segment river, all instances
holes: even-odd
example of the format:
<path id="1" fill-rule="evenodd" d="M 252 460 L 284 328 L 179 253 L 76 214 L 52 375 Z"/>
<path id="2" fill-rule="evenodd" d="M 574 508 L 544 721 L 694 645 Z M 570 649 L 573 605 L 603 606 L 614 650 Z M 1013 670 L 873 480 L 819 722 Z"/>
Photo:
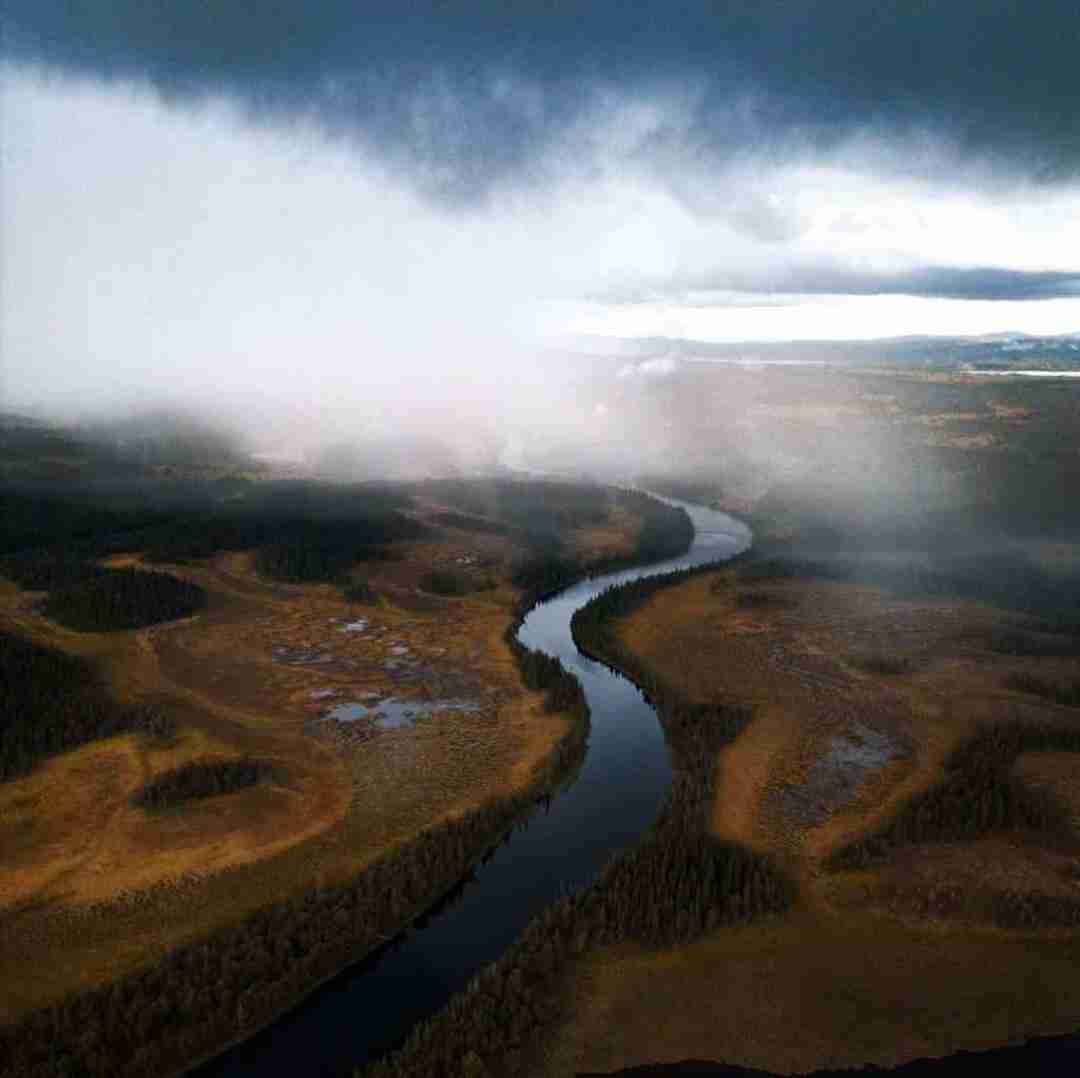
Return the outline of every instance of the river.
<path id="1" fill-rule="evenodd" d="M 589 884 L 609 860 L 645 832 L 655 818 L 672 774 L 667 747 L 654 711 L 633 683 L 577 652 L 570 633 L 571 614 L 607 587 L 640 577 L 728 558 L 750 545 L 750 529 L 732 517 L 697 506 L 683 505 L 693 520 L 696 533 L 689 552 L 678 558 L 583 581 L 533 608 L 518 631 L 525 645 L 555 655 L 582 681 L 592 715 L 587 754 L 579 773 L 545 808 L 539 808 L 474 873 L 452 900 L 376 958 L 344 971 L 272 1025 L 196 1071 L 199 1078 L 235 1078 L 285 1073 L 338 1078 L 397 1043 L 417 1021 L 437 1010 L 484 965 L 498 957 L 531 918 L 566 892 Z"/>
<path id="2" fill-rule="evenodd" d="M 445 903 L 376 956 L 342 972 L 269 1027 L 195 1071 L 198 1078 L 260 1078 L 278 1074 L 345 1078 L 355 1065 L 378 1056 L 400 1042 L 414 1024 L 442 1007 L 482 966 L 497 958 L 535 915 L 567 891 L 587 885 L 613 856 L 640 837 L 654 820 L 671 778 L 668 750 L 654 710 L 630 681 L 576 651 L 569 624 L 574 612 L 607 587 L 642 577 L 729 558 L 750 545 L 750 529 L 725 513 L 663 499 L 686 509 L 696 526 L 691 550 L 679 558 L 583 581 L 532 608 L 518 632 L 523 644 L 556 656 L 581 680 L 592 713 L 588 752 L 580 771 L 543 810 L 538 808 Z M 1029 1075 L 1075 1073 L 1080 1036 L 1037 1039 L 1024 1046 L 974 1054 L 962 1053 L 943 1061 L 919 1061 L 889 1072 L 870 1067 L 859 1073 L 913 1076 L 986 1074 L 985 1067 L 1003 1064 Z"/>

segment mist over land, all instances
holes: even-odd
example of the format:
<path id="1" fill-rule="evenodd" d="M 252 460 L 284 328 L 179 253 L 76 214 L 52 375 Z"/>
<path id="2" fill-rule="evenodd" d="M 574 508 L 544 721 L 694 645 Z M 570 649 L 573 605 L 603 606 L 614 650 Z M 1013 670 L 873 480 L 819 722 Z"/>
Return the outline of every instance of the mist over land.
<path id="1" fill-rule="evenodd" d="M 3 140 L 3 400 L 61 416 L 175 406 L 220 415 L 274 450 L 359 436 L 513 434 L 549 440 L 592 421 L 578 400 L 591 368 L 563 346 L 580 335 L 714 342 L 842 341 L 915 335 L 1066 334 L 1079 325 L 1080 187 L 1072 113 L 1076 16 L 1070 5 L 1043 5 L 1037 18 L 1010 4 L 956 4 L 946 15 L 890 5 L 778 5 L 720 13 L 590 5 L 589 14 L 419 5 L 407 14 L 373 8 L 360 20 L 350 6 L 328 0 L 295 16 L 256 5 L 219 18 L 199 9 L 120 4 L 106 12 L 13 2 L 6 7 L 2 88 Z"/>
<path id="2" fill-rule="evenodd" d="M 362 1072 L 369 1078 L 557 1078 L 696 1057 L 786 1073 L 907 1061 L 1080 1028 L 1080 680 L 1080 66 L 1080 10 L 1074 2 L 584 3 L 58 3 L 6 0 L 0 47 L 0 1072 L 24 1077 L 161 1078 L 215 1057 L 207 1073 Z M 1064 1037 L 1061 1073 L 1075 1073 L 1080 1039 Z"/>

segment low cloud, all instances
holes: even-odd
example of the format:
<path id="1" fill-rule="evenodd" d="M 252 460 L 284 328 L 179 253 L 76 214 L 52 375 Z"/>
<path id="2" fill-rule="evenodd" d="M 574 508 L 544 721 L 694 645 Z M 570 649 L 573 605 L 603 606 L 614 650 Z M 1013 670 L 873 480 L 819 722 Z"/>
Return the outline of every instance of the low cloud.
<path id="1" fill-rule="evenodd" d="M 1045 0 L 1035 6 L 1004 0 L 956 0 L 946 5 L 915 5 L 886 0 L 713 5 L 642 2 L 628 8 L 615 0 L 578 5 L 518 5 L 415 3 L 405 5 L 324 0 L 305 3 L 187 4 L 163 0 L 116 0 L 108 4 L 49 4 L 31 0 L 7 0 L 4 51 L 18 62 L 149 85 L 167 101 L 191 105 L 215 96 L 229 97 L 256 122 L 314 122 L 402 169 L 429 195 L 458 204 L 484 198 L 499 187 L 543 182 L 551 158 L 570 159 L 581 150 L 581 131 L 613 101 L 624 116 L 648 117 L 645 127 L 617 150 L 626 163 L 641 153 L 692 159 L 724 168 L 750 154 L 778 160 L 826 154 L 864 134 L 886 147 L 878 166 L 897 174 L 937 168 L 942 179 L 961 162 L 986 161 L 990 170 L 1043 183 L 1072 182 L 1080 169 L 1075 103 L 1080 97 L 1080 8 L 1071 0 Z M 953 148 L 946 161 L 910 150 L 924 138 L 939 139 Z"/>
<path id="2" fill-rule="evenodd" d="M 620 304 L 663 302 L 686 307 L 737 307 L 783 305 L 801 302 L 800 297 L 829 296 L 900 296 L 967 301 L 1023 302 L 1080 298 L 1080 271 L 1032 271 L 987 267 L 927 267 L 891 272 L 825 265 L 777 268 L 754 274 L 733 267 L 716 273 L 697 276 L 688 281 L 669 278 L 611 290 L 593 298 Z"/>
<path id="3" fill-rule="evenodd" d="M 285 421 L 326 432 L 391 432 L 398 426 L 483 428 L 495 413 L 517 426 L 585 422 L 577 402 L 588 364 L 537 345 L 568 332 L 723 339 L 1074 329 L 1080 324 L 1080 157 L 1070 103 L 1080 98 L 1080 77 L 1069 39 L 1080 24 L 1076 5 L 1020 6 L 966 2 L 922 12 L 892 3 L 680 7 L 599 3 L 533 11 L 490 4 L 357 6 L 340 0 L 213 6 L 152 1 L 54 5 L 9 0 L 0 68 L 0 274 L 4 402 L 70 409 L 178 401 L 230 410 L 267 429 Z"/>

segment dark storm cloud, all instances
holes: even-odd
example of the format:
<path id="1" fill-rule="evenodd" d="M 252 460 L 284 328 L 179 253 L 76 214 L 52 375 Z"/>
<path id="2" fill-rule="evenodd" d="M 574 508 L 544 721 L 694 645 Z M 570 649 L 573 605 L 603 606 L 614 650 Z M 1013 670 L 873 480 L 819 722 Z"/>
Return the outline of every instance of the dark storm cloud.
<path id="1" fill-rule="evenodd" d="M 927 298 L 980 301 L 1029 301 L 1080 297 L 1080 272 L 1014 270 L 991 267 L 927 267 L 892 273 L 885 273 L 840 267 L 808 266 L 762 273 L 746 273 L 737 269 L 687 278 L 666 278 L 661 282 L 640 282 L 621 286 L 595 298 L 618 303 L 672 302 L 688 305 L 715 305 L 717 293 L 737 293 L 744 296 L 839 295 L 900 295 Z"/>
<path id="2" fill-rule="evenodd" d="M 841 279 L 833 282 L 823 281 L 815 289 L 809 280 L 803 280 L 803 292 L 841 291 L 850 294 L 900 294 L 924 297 L 967 300 L 1017 301 L 1080 297 L 1080 273 L 1025 271 L 991 268 L 928 268 L 891 276 L 867 277 L 862 274 L 857 282 L 852 275 L 838 275 Z M 830 289 L 829 284 L 847 286 Z"/>
<path id="3" fill-rule="evenodd" d="M 344 0 L 262 1 L 217 4 L 166 0 L 105 0 L 83 3 L 6 0 L 5 51 L 14 58 L 101 76 L 150 80 L 166 97 L 185 100 L 225 92 L 262 117 L 312 117 L 409 168 L 419 186 L 447 198 L 472 199 L 502 182 L 527 180 L 576 122 L 587 119 L 598 98 L 644 101 L 672 86 L 692 87 L 685 114 L 649 132 L 649 155 L 661 159 L 666 146 L 708 162 L 749 151 L 783 155 L 795 148 L 825 150 L 850 133 L 869 131 L 876 135 L 941 134 L 960 150 L 1041 182 L 1075 177 L 1080 169 L 1080 136 L 1076 119 L 1080 93 L 1080 6 L 1073 0 L 959 0 L 931 3 L 920 0 L 763 0 L 713 4 L 598 1 L 586 3 L 357 3 Z"/>

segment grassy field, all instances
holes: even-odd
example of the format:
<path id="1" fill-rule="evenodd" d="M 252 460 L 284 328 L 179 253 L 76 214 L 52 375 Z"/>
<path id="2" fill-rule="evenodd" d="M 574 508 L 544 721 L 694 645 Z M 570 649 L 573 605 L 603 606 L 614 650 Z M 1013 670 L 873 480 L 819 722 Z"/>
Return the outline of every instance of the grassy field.
<path id="1" fill-rule="evenodd" d="M 912 845 L 872 872 L 832 873 L 822 864 L 829 853 L 890 819 L 911 796 L 937 782 L 947 754 L 984 722 L 1000 720 L 1076 724 L 1077 712 L 1004 687 L 1011 674 L 1036 671 L 1052 680 L 1075 669 L 1075 639 L 1062 636 L 1058 656 L 1004 654 L 999 642 L 1033 633 L 1038 621 L 970 600 L 904 597 L 864 584 L 804 578 L 740 580 L 734 568 L 707 574 L 661 592 L 619 625 L 623 643 L 693 699 L 753 703 L 755 720 L 717 759 L 718 795 L 712 810 L 712 831 L 773 855 L 799 884 L 796 912 L 766 923 L 727 929 L 681 949 L 661 951 L 622 947 L 594 953 L 578 964 L 568 990 L 573 1019 L 554 1041 L 547 1073 L 604 1072 L 648 1062 L 713 1059 L 788 1073 L 825 1066 L 889 1063 L 1073 1028 L 1080 1022 L 1080 997 L 1075 980 L 1080 936 L 1062 929 L 1023 934 L 1000 929 L 987 914 L 997 895 L 1038 894 L 1076 901 L 1080 846 L 1077 836 L 1010 832 L 963 843 Z M 1013 771 L 1026 782 L 1053 790 L 1075 815 L 1080 803 L 1080 756 L 1063 752 L 1021 755 Z"/>
<path id="2" fill-rule="evenodd" d="M 78 990 L 108 982 L 275 901 L 350 877 L 432 824 L 460 816 L 482 801 L 523 789 L 569 727 L 568 720 L 544 711 L 542 694 L 525 691 L 505 639 L 520 595 L 508 582 L 512 564 L 522 553 L 508 537 L 448 528 L 424 541 L 397 543 L 393 557 L 357 567 L 378 599 L 365 605 L 346 602 L 339 587 L 270 582 L 255 574 L 251 555 L 236 551 L 186 565 L 156 565 L 202 586 L 209 596 L 205 611 L 190 619 L 127 632 L 78 634 L 44 617 L 38 595 L 4 583 L 0 591 L 0 628 L 99 662 L 118 698 L 158 701 L 177 721 L 178 733 L 168 744 L 135 735 L 96 741 L 38 764 L 28 775 L 0 785 L 0 905 L 0 1020 L 9 1021 Z M 272 780 L 160 811 L 140 809 L 131 799 L 153 778 L 189 762 L 248 758 L 272 764 Z M 413 725 L 382 730 L 371 715 L 347 724 L 325 718 L 336 705 L 392 700 L 426 711 Z M 420 594 L 417 583 L 434 569 L 485 573 L 497 586 L 458 599 Z M 636 520 L 624 515 L 611 522 L 595 550 L 590 536 L 571 536 L 576 547 L 598 555 L 633 543 Z M 108 559 L 112 566 L 141 566 L 138 551 Z"/>
<path id="3" fill-rule="evenodd" d="M 708 1058 L 790 1075 L 821 1066 L 851 1067 L 870 1062 L 884 1065 L 966 1049 L 989 1048 L 1041 1033 L 1073 1031 L 1080 1016 L 1080 993 L 1075 975 L 1080 949 L 1076 941 L 1009 938 L 994 934 L 947 934 L 894 920 L 830 916 L 820 911 L 802 909 L 780 921 L 736 927 L 687 948 L 659 954 L 629 947 L 595 955 L 582 963 L 568 992 L 576 1018 L 551 1047 L 546 1074 L 608 1073 L 643 1064 Z"/>

